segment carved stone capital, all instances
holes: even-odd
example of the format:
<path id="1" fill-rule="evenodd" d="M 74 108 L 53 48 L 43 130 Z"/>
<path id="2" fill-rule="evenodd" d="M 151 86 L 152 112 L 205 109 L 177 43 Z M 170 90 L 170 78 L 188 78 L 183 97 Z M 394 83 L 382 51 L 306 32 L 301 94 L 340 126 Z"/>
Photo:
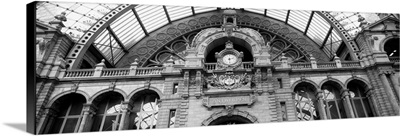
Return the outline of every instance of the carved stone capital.
<path id="1" fill-rule="evenodd" d="M 88 113 L 93 115 L 94 114 L 95 114 L 98 108 L 98 107 L 93 104 L 83 104 L 83 110 L 81 111 L 85 112 L 89 112 Z"/>
<path id="2" fill-rule="evenodd" d="M 350 89 L 343 89 L 342 88 L 341 93 L 342 98 L 346 98 L 345 97 L 350 95 L 349 90 Z"/>

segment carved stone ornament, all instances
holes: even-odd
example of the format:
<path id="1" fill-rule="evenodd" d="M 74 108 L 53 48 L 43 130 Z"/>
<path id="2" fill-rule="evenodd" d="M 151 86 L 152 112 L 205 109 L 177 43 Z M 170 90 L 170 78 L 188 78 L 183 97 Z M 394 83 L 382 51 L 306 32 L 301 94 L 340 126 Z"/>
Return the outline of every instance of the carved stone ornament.
<path id="1" fill-rule="evenodd" d="M 250 107 L 253 103 L 257 101 L 257 99 L 255 95 L 251 94 L 247 96 L 242 96 L 224 97 L 203 97 L 203 99 L 202 104 L 210 110 L 212 108 L 210 107 L 220 106 L 224 106 L 228 109 L 233 109 L 233 106 L 238 105 L 246 105 Z"/>
<path id="2" fill-rule="evenodd" d="M 242 75 L 218 75 L 214 74 L 205 79 L 206 81 L 207 88 L 210 89 L 216 88 L 221 89 L 225 89 L 230 90 L 238 88 L 243 87 L 243 86 L 251 88 L 254 84 L 253 82 L 253 78 L 251 75 L 247 75 L 247 73 L 246 73 Z"/>

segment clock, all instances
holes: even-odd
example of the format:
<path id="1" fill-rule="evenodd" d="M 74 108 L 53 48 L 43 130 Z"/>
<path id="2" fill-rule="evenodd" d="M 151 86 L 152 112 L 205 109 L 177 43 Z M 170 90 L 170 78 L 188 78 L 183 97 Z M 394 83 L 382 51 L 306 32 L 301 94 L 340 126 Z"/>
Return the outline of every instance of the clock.
<path id="1" fill-rule="evenodd" d="M 238 60 L 237 56 L 233 54 L 227 54 L 225 55 L 224 55 L 222 59 L 225 64 L 230 65 L 235 64 Z"/>
<path id="2" fill-rule="evenodd" d="M 215 56 L 217 60 L 217 65 L 216 70 L 232 70 L 236 68 L 241 66 L 242 63 L 243 53 L 238 51 L 233 48 L 233 44 L 231 41 L 227 41 L 224 49 L 220 52 L 215 52 Z"/>

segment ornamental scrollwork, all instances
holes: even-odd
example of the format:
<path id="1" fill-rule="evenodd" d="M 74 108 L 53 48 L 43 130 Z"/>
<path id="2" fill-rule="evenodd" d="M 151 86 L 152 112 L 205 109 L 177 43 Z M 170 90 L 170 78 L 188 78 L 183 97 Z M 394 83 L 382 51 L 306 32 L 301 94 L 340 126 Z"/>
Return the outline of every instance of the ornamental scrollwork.
<path id="1" fill-rule="evenodd" d="M 254 85 L 253 75 L 247 75 L 247 73 L 244 74 L 240 75 L 219 75 L 213 74 L 213 75 L 206 78 L 205 79 L 206 88 L 211 89 L 217 88 L 218 89 L 223 89 L 232 90 L 238 88 L 245 87 L 252 88 Z"/>

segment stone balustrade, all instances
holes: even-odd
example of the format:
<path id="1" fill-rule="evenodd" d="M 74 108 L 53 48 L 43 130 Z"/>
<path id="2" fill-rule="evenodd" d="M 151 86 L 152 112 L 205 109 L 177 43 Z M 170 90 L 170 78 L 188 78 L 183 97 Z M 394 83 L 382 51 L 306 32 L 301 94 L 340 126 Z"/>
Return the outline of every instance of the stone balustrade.
<path id="1" fill-rule="evenodd" d="M 141 67 L 143 68 L 139 68 L 136 70 L 136 74 L 137 76 L 150 75 L 161 75 L 162 71 L 163 73 L 164 68 L 162 67 Z"/>
<path id="2" fill-rule="evenodd" d="M 390 62 L 399 63 L 400 62 L 400 58 L 396 57 L 389 57 Z"/>
<path id="3" fill-rule="evenodd" d="M 335 62 L 325 62 L 321 63 L 317 63 L 317 68 L 337 68 L 337 67 Z"/>
<path id="4" fill-rule="evenodd" d="M 80 69 L 68 70 L 62 69 L 58 78 L 63 78 L 67 79 L 72 78 L 82 78 L 105 77 L 111 77 L 132 76 L 141 76 L 160 75 L 160 77 L 162 73 L 168 73 L 173 71 L 168 71 L 168 67 L 179 71 L 182 67 L 171 66 L 157 67 L 137 67 L 137 65 L 133 65 L 129 68 L 106 68 L 98 66 L 94 69 Z M 301 63 L 286 63 L 279 61 L 275 61 L 271 64 L 277 69 L 284 69 L 301 70 L 324 69 L 348 68 L 361 68 L 362 66 L 359 61 L 346 61 L 340 62 L 342 61 L 330 62 L 317 62 L 311 63 L 313 62 Z M 204 63 L 205 70 L 215 70 L 218 64 L 215 63 Z M 241 68 L 246 69 L 253 69 L 254 65 L 253 62 L 243 62 Z"/>
<path id="5" fill-rule="evenodd" d="M 120 69 L 122 68 L 117 68 L 113 69 L 103 69 L 101 75 L 101 77 L 105 77 L 120 76 L 125 76 L 129 75 L 130 69 L 126 68 Z"/>
<path id="6" fill-rule="evenodd" d="M 311 63 L 291 63 L 289 64 L 292 69 L 312 69 Z"/>
<path id="7" fill-rule="evenodd" d="M 78 69 L 76 70 L 69 70 L 65 71 L 64 79 L 65 78 L 79 78 L 92 77 L 94 74 L 94 69 Z"/>

